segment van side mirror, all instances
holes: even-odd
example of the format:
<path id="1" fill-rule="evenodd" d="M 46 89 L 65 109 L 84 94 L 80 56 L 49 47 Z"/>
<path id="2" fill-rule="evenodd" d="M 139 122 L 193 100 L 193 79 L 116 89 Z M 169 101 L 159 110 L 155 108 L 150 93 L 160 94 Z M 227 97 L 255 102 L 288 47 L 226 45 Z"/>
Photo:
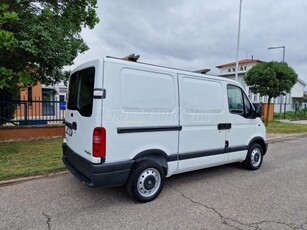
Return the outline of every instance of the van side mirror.
<path id="1" fill-rule="evenodd" d="M 261 117 L 262 115 L 262 104 L 260 103 L 253 103 L 254 109 L 255 107 L 254 114 L 255 119 L 257 117 Z"/>

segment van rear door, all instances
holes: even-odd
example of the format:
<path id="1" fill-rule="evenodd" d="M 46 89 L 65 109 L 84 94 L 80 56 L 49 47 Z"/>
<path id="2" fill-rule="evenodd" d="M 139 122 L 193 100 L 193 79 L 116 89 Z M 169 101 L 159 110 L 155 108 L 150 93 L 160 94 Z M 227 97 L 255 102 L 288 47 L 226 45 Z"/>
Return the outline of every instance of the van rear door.
<path id="1" fill-rule="evenodd" d="M 87 63 L 77 68 L 70 77 L 68 96 L 67 108 L 65 120 L 66 142 L 67 146 L 77 154 L 93 163 L 101 163 L 101 158 L 97 157 L 93 157 L 92 151 L 93 136 L 93 132 L 96 127 L 101 127 L 102 96 L 102 68 L 103 64 L 102 61 L 97 60 L 92 62 Z"/>

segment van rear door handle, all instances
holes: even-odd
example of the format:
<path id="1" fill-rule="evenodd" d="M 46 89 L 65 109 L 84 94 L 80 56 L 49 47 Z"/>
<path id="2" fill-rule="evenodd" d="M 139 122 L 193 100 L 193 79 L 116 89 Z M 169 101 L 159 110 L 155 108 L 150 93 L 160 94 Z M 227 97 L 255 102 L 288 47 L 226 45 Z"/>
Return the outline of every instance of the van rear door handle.
<path id="1" fill-rule="evenodd" d="M 217 125 L 218 130 L 227 130 L 231 129 L 231 123 L 221 123 Z"/>
<path id="2" fill-rule="evenodd" d="M 67 122 L 65 122 L 65 126 L 66 126 L 74 130 L 77 130 L 77 123 L 75 122 L 71 123 Z"/>

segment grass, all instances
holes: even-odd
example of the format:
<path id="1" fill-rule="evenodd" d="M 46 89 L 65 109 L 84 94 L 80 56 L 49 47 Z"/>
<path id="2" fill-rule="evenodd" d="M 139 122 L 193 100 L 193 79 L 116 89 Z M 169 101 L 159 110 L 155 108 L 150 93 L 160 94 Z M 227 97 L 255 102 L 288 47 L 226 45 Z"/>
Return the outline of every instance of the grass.
<path id="1" fill-rule="evenodd" d="M 62 162 L 62 138 L 57 139 L 45 140 L 39 140 L 24 142 L 4 143 L 0 144 L 0 180 L 10 179 L 18 177 L 25 176 L 44 174 L 61 170 L 65 168 L 64 164 Z M 275 121 L 269 122 L 269 126 L 267 128 L 267 133 L 302 133 L 307 132 L 307 125 L 301 124 L 286 123 Z"/>
<path id="2" fill-rule="evenodd" d="M 281 118 L 284 119 L 296 120 L 297 119 L 306 119 L 307 117 L 307 110 L 301 110 L 297 111 L 289 111 L 284 114 L 284 113 L 281 114 Z M 279 113 L 274 113 L 274 119 L 278 120 L 279 118 Z"/>
<path id="3" fill-rule="evenodd" d="M 280 122 L 276 121 L 271 121 L 273 122 L 269 122 L 269 124 L 267 128 L 267 133 L 284 133 L 288 134 L 295 133 L 302 133 L 307 132 L 307 124 L 297 124 Z"/>
<path id="4" fill-rule="evenodd" d="M 5 143 L 0 144 L 0 180 L 11 179 L 16 177 L 34 175 L 43 174 L 58 171 L 64 169 L 64 165 L 62 161 L 62 139 L 51 139 L 49 140 L 38 140 L 25 142 Z"/>

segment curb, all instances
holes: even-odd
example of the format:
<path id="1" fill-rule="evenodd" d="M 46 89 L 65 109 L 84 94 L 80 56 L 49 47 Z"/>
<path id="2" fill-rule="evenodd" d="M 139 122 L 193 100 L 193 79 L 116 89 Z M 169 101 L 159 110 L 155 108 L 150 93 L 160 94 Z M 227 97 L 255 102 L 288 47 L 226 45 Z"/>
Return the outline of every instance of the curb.
<path id="1" fill-rule="evenodd" d="M 62 171 L 46 174 L 38 175 L 25 177 L 21 177 L 13 179 L 6 180 L 0 181 L 0 187 L 8 186 L 14 184 L 28 181 L 42 178 L 53 177 L 57 176 L 62 175 L 68 174 L 69 172 L 68 170 L 64 170 Z M 293 137 L 305 136 L 306 135 L 307 137 L 307 133 L 299 133 L 297 134 L 293 134 L 283 135 L 281 134 L 278 136 L 266 138 L 269 143 L 274 143 L 274 141 L 276 141 Z M 272 135 L 274 135 L 273 133 Z M 277 133 L 276 135 L 278 135 Z"/>
<path id="2" fill-rule="evenodd" d="M 28 181 L 42 178 L 53 177 L 57 176 L 62 175 L 68 174 L 69 172 L 68 170 L 64 170 L 62 171 L 51 173 L 38 175 L 23 177 L 21 177 L 13 179 L 6 180 L 0 181 L 0 187 L 8 186 L 14 184 Z"/>
<path id="3" fill-rule="evenodd" d="M 296 134 L 272 134 L 270 135 L 275 135 L 277 136 L 268 137 L 268 134 L 267 137 L 267 141 L 271 142 L 272 141 L 283 139 L 285 139 L 293 137 L 298 137 L 307 135 L 307 133 L 298 133 Z"/>

